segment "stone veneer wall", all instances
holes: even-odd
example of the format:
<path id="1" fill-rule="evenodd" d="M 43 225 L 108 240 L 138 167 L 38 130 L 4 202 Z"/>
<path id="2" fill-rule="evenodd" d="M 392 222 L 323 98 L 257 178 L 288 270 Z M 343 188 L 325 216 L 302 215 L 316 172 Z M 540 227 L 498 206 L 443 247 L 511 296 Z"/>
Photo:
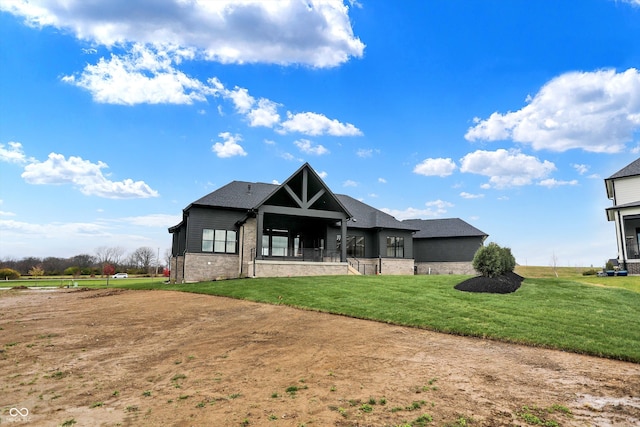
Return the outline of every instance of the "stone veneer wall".
<path id="1" fill-rule="evenodd" d="M 249 218 L 241 228 L 240 231 L 240 249 L 242 252 L 239 260 L 241 264 L 239 272 L 240 277 L 253 277 L 253 259 L 255 258 L 257 226 L 257 222 L 256 218 Z"/>
<path id="2" fill-rule="evenodd" d="M 455 274 L 472 275 L 476 275 L 477 273 L 473 267 L 472 262 L 422 262 L 416 263 L 417 270 L 417 274 Z M 431 268 L 430 273 L 429 272 L 429 268 Z"/>
<path id="3" fill-rule="evenodd" d="M 255 260 L 255 277 L 284 277 L 307 276 L 334 275 L 348 275 L 348 264 L 337 262 L 315 262 L 293 261 L 277 261 Z"/>
<path id="4" fill-rule="evenodd" d="M 184 256 L 179 256 L 177 257 L 172 257 L 170 261 L 170 277 L 169 279 L 171 284 L 178 283 L 182 283 L 183 279 L 182 273 L 183 274 Z"/>
<path id="5" fill-rule="evenodd" d="M 194 253 L 187 253 L 184 260 L 185 272 L 184 282 L 196 282 L 212 280 L 220 280 L 234 278 L 238 278 L 239 255 L 210 254 Z"/>
<path id="6" fill-rule="evenodd" d="M 382 258 L 382 263 L 381 274 L 386 275 L 414 275 L 414 259 L 402 259 L 386 258 Z"/>
<path id="7" fill-rule="evenodd" d="M 379 273 L 380 265 L 380 261 L 382 264 L 382 274 L 389 275 L 414 275 L 414 259 L 376 258 L 358 258 L 357 260 L 352 258 L 350 261 L 351 265 L 363 275 L 375 275 Z"/>
<path id="8" fill-rule="evenodd" d="M 628 274 L 639 275 L 640 275 L 640 263 L 632 262 L 627 261 L 627 268 Z"/>

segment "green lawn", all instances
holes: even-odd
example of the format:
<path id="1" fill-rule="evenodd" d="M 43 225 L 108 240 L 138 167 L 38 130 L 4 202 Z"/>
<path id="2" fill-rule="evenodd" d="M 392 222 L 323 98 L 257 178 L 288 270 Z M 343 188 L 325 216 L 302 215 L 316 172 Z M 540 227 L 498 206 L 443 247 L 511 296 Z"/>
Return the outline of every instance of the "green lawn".
<path id="1" fill-rule="evenodd" d="M 348 276 L 248 279 L 180 285 L 166 285 L 154 280 L 136 284 L 132 281 L 114 281 L 115 285 L 135 289 L 168 289 L 224 296 L 274 304 L 284 304 L 296 307 L 463 335 L 483 337 L 552 348 L 636 362 L 640 362 L 640 277 L 597 278 L 601 281 L 612 279 L 604 286 L 583 283 L 582 276 L 567 278 L 527 278 L 518 291 L 511 294 L 481 294 L 456 291 L 454 286 L 469 276 L 429 276 Z M 609 286 L 614 283 L 620 283 L 623 287 Z"/>

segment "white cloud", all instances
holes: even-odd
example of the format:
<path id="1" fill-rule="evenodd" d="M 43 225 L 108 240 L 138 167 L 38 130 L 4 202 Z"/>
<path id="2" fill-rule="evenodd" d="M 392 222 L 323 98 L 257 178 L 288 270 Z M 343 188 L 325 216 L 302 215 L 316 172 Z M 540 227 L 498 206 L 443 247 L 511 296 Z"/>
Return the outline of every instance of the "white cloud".
<path id="1" fill-rule="evenodd" d="M 11 220 L 0 220 L 0 229 L 8 233 L 17 233 L 17 237 L 39 236 L 43 238 L 56 238 L 67 239 L 73 236 L 83 235 L 84 236 L 91 235 L 95 237 L 105 236 L 107 228 L 103 225 L 92 223 L 61 223 L 37 224 Z"/>
<path id="2" fill-rule="evenodd" d="M 345 180 L 347 181 L 343 182 L 343 187 L 356 187 L 359 185 L 358 182 L 351 180 Z"/>
<path id="3" fill-rule="evenodd" d="M 216 142 L 212 147 L 212 151 L 214 151 L 218 157 L 223 158 L 227 158 L 237 156 L 246 156 L 247 154 L 241 145 L 238 144 L 238 141 L 242 141 L 241 136 L 237 135 L 232 135 L 228 132 L 223 132 L 218 134 L 219 137 L 223 139 L 224 143 Z"/>
<path id="4" fill-rule="evenodd" d="M 289 112 L 287 121 L 282 123 L 278 109 L 280 104 L 266 98 L 257 99 L 249 94 L 249 89 L 236 86 L 232 89 L 227 89 L 217 77 L 209 78 L 206 83 L 188 76 L 176 68 L 185 59 L 192 59 L 193 52 L 185 49 L 144 46 L 136 43 L 127 54 L 121 55 L 111 54 L 110 59 L 101 58 L 96 65 L 87 65 L 82 72 L 62 77 L 64 82 L 77 86 L 88 91 L 96 102 L 109 104 L 134 105 L 143 103 L 152 104 L 185 104 L 190 105 L 196 102 L 207 102 L 207 97 L 221 97 L 231 102 L 236 112 L 244 116 L 251 127 L 262 127 L 273 128 L 279 125 L 278 133 L 297 132 L 312 135 L 353 136 L 362 135 L 361 131 L 351 124 L 344 124 L 337 120 L 328 118 L 322 114 L 310 112 L 293 115 Z M 219 115 L 224 115 L 222 106 L 218 105 Z"/>
<path id="5" fill-rule="evenodd" d="M 143 181 L 135 181 L 128 179 L 121 181 L 112 181 L 103 176 L 102 169 L 108 168 L 107 164 L 102 162 L 92 163 L 79 157 L 71 156 L 67 160 L 62 154 L 50 153 L 47 160 L 43 162 L 35 162 L 26 166 L 21 176 L 28 183 L 38 185 L 52 185 L 71 184 L 78 188 L 83 194 L 112 199 L 142 198 L 157 197 L 159 192 L 152 189 Z"/>
<path id="6" fill-rule="evenodd" d="M 640 153 L 640 141 L 637 145 L 630 150 L 632 154 L 636 154 Z"/>
<path id="7" fill-rule="evenodd" d="M 280 133 L 297 132 L 314 136 L 327 134 L 334 136 L 361 136 L 362 132 L 352 124 L 348 123 L 344 124 L 335 119 L 330 119 L 321 114 L 309 112 L 294 114 L 287 112 L 287 120 L 281 123 Z"/>
<path id="8" fill-rule="evenodd" d="M 473 194 L 466 192 L 461 192 L 459 196 L 465 199 L 474 199 L 483 198 L 484 196 L 484 194 Z"/>
<path id="9" fill-rule="evenodd" d="M 479 150 L 468 154 L 461 159 L 461 172 L 477 174 L 490 177 L 489 183 L 483 185 L 482 188 L 502 188 L 527 185 L 531 184 L 534 179 L 543 179 L 556 169 L 554 164 L 546 160 L 542 162 L 535 157 L 523 154 L 518 150 L 511 150 L 499 149 L 495 151 L 487 151 Z"/>
<path id="10" fill-rule="evenodd" d="M 380 177 L 379 179 L 378 177 L 378 182 L 381 183 L 387 183 L 387 180 L 384 178 Z"/>
<path id="11" fill-rule="evenodd" d="M 614 70 L 604 70 L 592 72 L 571 72 L 556 77 L 543 86 L 527 105 L 518 111 L 501 114 L 496 112 L 486 119 L 475 119 L 476 124 L 467 131 L 465 138 L 470 141 L 484 140 L 491 141 L 511 139 L 516 142 L 531 144 L 535 150 L 543 149 L 560 152 L 578 148 L 590 152 L 620 152 L 640 128 L 640 73 L 634 67 L 619 73 Z"/>
<path id="12" fill-rule="evenodd" d="M 8 141 L 6 148 L 4 144 L 0 143 L 0 161 L 11 163 L 15 163 L 22 164 L 27 162 L 27 159 L 23 151 L 22 144 L 18 142 Z"/>
<path id="13" fill-rule="evenodd" d="M 128 54 L 122 55 L 111 54 L 110 59 L 101 58 L 95 65 L 88 64 L 80 74 L 64 76 L 63 81 L 77 86 L 89 91 L 95 101 L 101 103 L 132 105 L 143 103 L 154 104 L 191 104 L 195 101 L 204 102 L 207 95 L 213 95 L 217 94 L 217 88 L 209 86 L 196 79 L 191 78 L 175 68 L 175 64 L 180 62 L 186 53 L 182 51 L 153 49 L 136 43 Z"/>
<path id="14" fill-rule="evenodd" d="M 449 158 L 427 158 L 417 165 L 414 168 L 413 172 L 420 175 L 429 176 L 436 176 L 445 177 L 451 175 L 456 168 L 456 163 Z"/>
<path id="15" fill-rule="evenodd" d="M 548 188 L 552 188 L 562 186 L 573 186 L 578 185 L 578 181 L 577 180 L 565 181 L 561 180 L 557 180 L 554 178 L 550 178 L 541 181 L 536 185 L 543 186 Z"/>
<path id="16" fill-rule="evenodd" d="M 258 102 L 258 107 L 248 112 L 247 117 L 250 123 L 250 126 L 254 127 L 261 126 L 271 128 L 280 121 L 280 117 L 277 111 L 278 104 L 262 97 Z"/>
<path id="17" fill-rule="evenodd" d="M 223 91 L 226 97 L 230 98 L 234 104 L 235 107 L 238 112 L 244 114 L 248 113 L 254 104 L 255 100 L 248 92 L 247 88 L 241 88 L 236 86 L 233 90 L 227 90 Z"/>
<path id="18" fill-rule="evenodd" d="M 150 214 L 148 215 L 132 217 L 125 217 L 121 219 L 121 221 L 140 227 L 164 227 L 168 228 L 177 224 L 182 220 L 182 215 L 155 214 Z"/>
<path id="19" fill-rule="evenodd" d="M 28 24 L 36 27 L 51 26 L 73 34 L 79 39 L 110 47 L 130 43 L 179 46 L 197 50 L 198 56 L 223 63 L 249 63 L 302 64 L 314 67 L 334 67 L 346 62 L 352 57 L 362 57 L 365 46 L 353 33 L 349 16 L 349 8 L 340 0 L 278 1 L 246 0 L 227 0 L 205 1 L 171 0 L 163 1 L 161 6 L 154 3 L 117 0 L 90 2 L 83 0 L 44 0 L 36 3 L 26 0 L 0 1 L 0 9 L 24 18 Z"/>
<path id="20" fill-rule="evenodd" d="M 356 151 L 356 155 L 359 157 L 364 158 L 368 158 L 373 156 L 373 154 L 380 154 L 380 150 L 378 149 L 367 149 L 361 148 Z"/>
<path id="21" fill-rule="evenodd" d="M 428 218 L 438 217 L 447 213 L 447 208 L 453 207 L 454 205 L 448 202 L 440 200 L 425 203 L 426 209 L 419 209 L 411 207 L 404 210 L 382 208 L 381 210 L 386 213 L 391 215 L 399 220 L 411 219 Z"/>
<path id="22" fill-rule="evenodd" d="M 328 154 L 330 151 L 323 146 L 319 144 L 315 145 L 310 141 L 305 139 L 301 139 L 294 142 L 294 144 L 298 147 L 301 152 L 308 154 L 317 155 L 321 155 Z"/>
<path id="23" fill-rule="evenodd" d="M 429 207 L 435 207 L 439 210 L 445 212 L 446 212 L 446 208 L 449 208 L 454 206 L 454 204 L 439 199 L 434 201 L 426 202 L 425 205 Z"/>
<path id="24" fill-rule="evenodd" d="M 328 175 L 329 174 L 325 171 L 321 171 L 323 172 L 318 172 L 318 176 L 323 179 L 325 179 Z"/>
<path id="25" fill-rule="evenodd" d="M 289 161 L 303 161 L 303 159 L 296 158 L 293 154 L 286 152 L 285 152 L 280 155 L 281 159 L 282 158 Z"/>
<path id="26" fill-rule="evenodd" d="M 585 175 L 583 174 L 587 173 L 590 168 L 590 166 L 583 164 L 571 164 L 571 166 L 581 175 Z"/>

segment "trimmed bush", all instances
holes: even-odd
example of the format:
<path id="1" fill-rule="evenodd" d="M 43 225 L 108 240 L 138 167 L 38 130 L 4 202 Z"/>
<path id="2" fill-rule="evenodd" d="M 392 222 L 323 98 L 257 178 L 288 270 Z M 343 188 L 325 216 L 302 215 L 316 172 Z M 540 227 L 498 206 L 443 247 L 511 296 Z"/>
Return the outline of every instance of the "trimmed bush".
<path id="1" fill-rule="evenodd" d="M 8 268 L 4 268 L 0 269 L 0 279 L 5 280 L 15 280 L 19 278 L 20 277 L 20 273 L 15 270 Z"/>
<path id="2" fill-rule="evenodd" d="M 496 277 L 513 271 L 516 264 L 515 259 L 511 252 L 510 248 L 503 248 L 493 242 L 478 249 L 474 256 L 472 263 L 475 270 L 483 276 L 488 277 Z"/>

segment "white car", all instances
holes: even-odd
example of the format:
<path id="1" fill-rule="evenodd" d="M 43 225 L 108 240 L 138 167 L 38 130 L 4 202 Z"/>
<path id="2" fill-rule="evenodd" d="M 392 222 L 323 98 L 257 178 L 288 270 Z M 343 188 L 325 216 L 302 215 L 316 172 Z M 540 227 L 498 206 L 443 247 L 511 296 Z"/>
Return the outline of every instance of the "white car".
<path id="1" fill-rule="evenodd" d="M 113 275 L 112 278 L 116 279 L 121 278 L 128 278 L 128 274 L 126 273 L 117 273 Z"/>

